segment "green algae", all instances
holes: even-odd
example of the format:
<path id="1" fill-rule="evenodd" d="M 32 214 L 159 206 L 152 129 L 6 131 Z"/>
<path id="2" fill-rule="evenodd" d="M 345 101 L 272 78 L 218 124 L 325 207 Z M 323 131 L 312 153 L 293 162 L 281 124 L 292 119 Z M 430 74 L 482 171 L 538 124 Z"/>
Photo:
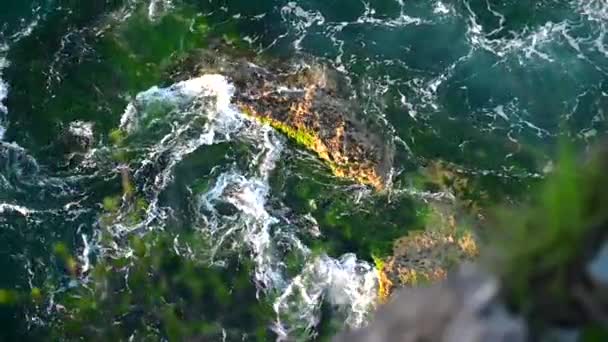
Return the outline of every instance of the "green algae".
<path id="1" fill-rule="evenodd" d="M 165 77 L 164 73 L 174 61 L 191 50 L 205 46 L 209 27 L 204 17 L 198 15 L 194 9 L 182 6 L 180 9 L 166 14 L 156 22 L 150 22 L 144 8 L 140 8 L 124 22 L 119 25 L 104 36 L 100 44 L 100 52 L 114 68 L 115 73 L 122 75 L 122 86 L 132 97 L 140 91 L 157 84 Z"/>
<path id="2" fill-rule="evenodd" d="M 0 305 L 15 305 L 18 301 L 18 296 L 17 292 L 12 290 L 0 289 Z"/>
<path id="3" fill-rule="evenodd" d="M 11 107 L 20 112 L 27 113 L 24 120 L 15 123 L 16 132 L 27 131 L 33 135 L 23 138 L 24 147 L 44 146 L 55 138 L 62 126 L 74 120 L 94 121 L 97 134 L 109 132 L 114 144 L 120 145 L 122 138 L 114 131 L 110 132 L 130 99 L 138 93 L 167 80 L 170 66 L 191 50 L 206 46 L 210 30 L 205 18 L 198 15 L 195 9 L 186 6 L 165 15 L 156 22 L 149 21 L 144 6 L 138 6 L 130 16 L 121 21 L 111 15 L 98 16 L 94 21 L 98 30 L 83 31 L 70 37 L 75 37 L 74 46 L 67 42 L 64 53 L 81 57 L 67 59 L 57 65 L 51 52 L 57 50 L 52 44 L 60 44 L 52 39 L 45 40 L 46 33 L 35 29 L 31 36 L 25 39 L 11 49 L 15 59 L 25 61 L 15 64 L 8 72 L 15 80 L 11 85 L 15 102 Z M 54 18 L 58 29 L 63 29 L 61 18 Z M 55 73 L 47 78 L 39 77 L 48 73 L 49 68 Z M 30 51 L 42 51 L 43 53 L 31 55 Z"/>
<path id="4" fill-rule="evenodd" d="M 252 117 L 264 124 L 267 124 L 288 137 L 296 144 L 310 151 L 316 152 L 319 139 L 317 137 L 316 133 L 305 128 L 297 127 L 293 127 L 288 124 L 269 117 L 260 116 L 256 115 L 245 108 L 243 108 L 244 113 L 251 117 Z"/>
<path id="5" fill-rule="evenodd" d="M 314 151 L 315 144 L 318 140 L 313 132 L 302 128 L 296 129 L 291 127 L 286 124 L 272 120 L 266 120 L 262 119 L 262 122 L 267 122 L 274 128 L 286 135 L 293 140 L 298 144 L 310 150 Z"/>
<path id="6" fill-rule="evenodd" d="M 148 201 L 144 198 L 139 197 L 135 197 L 131 202 L 130 209 L 127 216 L 127 223 L 131 225 L 135 225 L 142 222 L 146 215 L 149 205 Z"/>
<path id="7" fill-rule="evenodd" d="M 120 208 L 121 200 L 121 196 L 114 196 L 112 197 L 108 197 L 104 198 L 103 203 L 103 208 L 106 212 L 111 213 L 117 213 Z"/>
<path id="8" fill-rule="evenodd" d="M 313 165 L 293 155 L 283 159 L 278 167 L 282 170 L 276 174 L 286 176 L 270 179 L 274 192 L 283 194 L 283 199 L 287 206 L 301 215 L 310 214 L 317 222 L 322 235 L 318 238 L 304 237 L 305 243 L 315 249 L 325 251 L 328 255 L 336 257 L 349 252 L 355 253 L 361 258 L 372 261 L 372 257 L 383 258 L 391 255 L 394 241 L 409 231 L 423 228 L 426 212 L 424 205 L 406 196 L 401 196 L 390 199 L 386 194 L 367 194 L 358 199 L 355 193 L 344 190 L 348 183 L 339 184 L 327 169 L 315 169 Z"/>

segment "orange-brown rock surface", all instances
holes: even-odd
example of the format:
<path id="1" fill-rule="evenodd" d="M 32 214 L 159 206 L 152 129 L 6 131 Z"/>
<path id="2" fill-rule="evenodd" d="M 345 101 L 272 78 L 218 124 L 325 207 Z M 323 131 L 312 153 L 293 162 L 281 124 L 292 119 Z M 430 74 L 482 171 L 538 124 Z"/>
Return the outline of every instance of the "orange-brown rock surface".
<path id="1" fill-rule="evenodd" d="M 193 69 L 184 74 L 221 73 L 231 79 L 236 88 L 233 102 L 246 113 L 272 126 L 315 154 L 329 166 L 335 176 L 344 178 L 382 190 L 389 181 L 393 158 L 392 144 L 378 133 L 378 127 L 373 128 L 362 122 L 357 116 L 359 109 L 355 103 L 347 98 L 348 94 L 345 90 L 344 81 L 337 72 L 320 65 L 313 64 L 287 65 L 277 61 L 257 60 L 258 65 L 250 62 L 251 57 L 240 59 L 234 56 L 226 57 L 219 52 L 211 53 L 207 51 L 193 57 L 183 63 Z"/>
<path id="2" fill-rule="evenodd" d="M 284 73 L 272 74 L 260 68 L 249 66 L 250 70 L 237 76 L 234 81 L 238 88 L 236 102 L 245 112 L 270 124 L 314 152 L 329 165 L 336 176 L 351 179 L 359 183 L 370 185 L 377 189 L 383 189 L 387 182 L 392 162 L 392 150 L 390 145 L 355 118 L 356 106 L 338 95 L 334 81 L 330 79 L 330 73 L 321 67 L 307 66 L 289 70 Z"/>
<path id="3" fill-rule="evenodd" d="M 476 239 L 472 232 L 459 226 L 453 213 L 445 208 L 431 206 L 432 210 L 431 217 L 426 230 L 410 232 L 407 236 L 394 241 L 393 254 L 383 264 L 380 277 L 380 296 L 383 301 L 387 300 L 388 296 L 392 293 L 394 288 L 409 287 L 436 282 L 445 279 L 450 269 L 465 261 L 472 261 L 477 257 L 479 252 Z"/>

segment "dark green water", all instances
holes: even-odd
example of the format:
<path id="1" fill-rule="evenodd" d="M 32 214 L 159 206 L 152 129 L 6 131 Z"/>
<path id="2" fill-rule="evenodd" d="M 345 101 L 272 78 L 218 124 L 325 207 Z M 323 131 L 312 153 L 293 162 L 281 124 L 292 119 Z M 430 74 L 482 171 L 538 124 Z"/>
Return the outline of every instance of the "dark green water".
<path id="1" fill-rule="evenodd" d="M 377 281 L 371 256 L 387 256 L 392 240 L 424 225 L 427 202 L 447 195 L 421 186 L 419 168 L 441 159 L 472 179 L 475 187 L 490 194 L 489 203 L 519 199 L 550 164 L 558 141 L 567 139 L 583 149 L 605 135 L 608 61 L 607 31 L 608 5 L 599 0 L 555 1 L 430 1 L 380 0 L 367 2 L 344 0 L 258 1 L 132 0 L 80 1 L 58 0 L 5 0 L 0 3 L 0 289 L 1 340 L 126 339 L 176 340 L 196 336 L 212 340 L 324 339 L 341 327 L 364 325 L 376 300 Z M 371 190 L 332 177 L 325 166 L 269 128 L 249 121 L 227 103 L 202 101 L 198 94 L 229 98 L 230 80 L 214 75 L 173 84 L 169 73 L 190 51 L 220 43 L 295 63 L 309 57 L 337 68 L 350 83 L 352 101 L 361 104 L 361 115 L 397 146 L 391 194 L 373 194 Z"/>

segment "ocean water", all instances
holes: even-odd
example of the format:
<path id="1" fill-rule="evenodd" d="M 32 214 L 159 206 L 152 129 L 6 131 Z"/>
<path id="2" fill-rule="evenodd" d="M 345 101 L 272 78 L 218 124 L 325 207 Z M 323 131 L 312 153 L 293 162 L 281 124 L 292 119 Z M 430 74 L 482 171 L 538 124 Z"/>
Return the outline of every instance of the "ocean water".
<path id="1" fill-rule="evenodd" d="M 373 258 L 388 254 L 392 240 L 422 226 L 427 203 L 454 199 L 452 193 L 420 187 L 420 168 L 438 160 L 450 164 L 490 195 L 488 202 L 517 201 L 551 167 L 559 141 L 568 141 L 582 151 L 605 136 L 608 93 L 608 3 L 600 0 L 486 0 L 420 1 L 398 0 L 355 1 L 125 0 L 85 1 L 49 0 L 5 0 L 0 3 L 0 263 L 0 318 L 4 322 L 0 340 L 35 340 L 51 332 L 69 340 L 64 313 L 100 278 L 98 269 L 115 261 L 125 262 L 115 269 L 128 280 L 113 290 L 117 296 L 141 297 L 129 281 L 143 261 L 132 239 L 168 238 L 172 243 L 155 251 L 171 253 L 181 263 L 192 263 L 205 275 L 195 287 L 209 289 L 225 300 L 193 299 L 178 288 L 154 292 L 157 276 L 140 279 L 149 296 L 190 306 L 194 317 L 219 329 L 213 340 L 325 340 L 337 329 L 364 326 L 377 303 L 378 279 Z M 348 82 L 348 98 L 360 108 L 359 116 L 396 148 L 390 188 L 384 194 L 333 176 L 324 164 L 267 125 L 253 121 L 232 104 L 234 89 L 230 76 L 213 73 L 173 80 L 169 71 L 194 50 L 208 48 L 217 42 L 288 63 L 323 63 L 336 70 Z M 172 338 L 165 320 L 135 312 L 149 310 L 146 298 L 133 301 L 129 314 L 98 306 L 99 331 L 120 325 L 119 339 Z M 190 239 L 202 239 L 198 249 Z"/>

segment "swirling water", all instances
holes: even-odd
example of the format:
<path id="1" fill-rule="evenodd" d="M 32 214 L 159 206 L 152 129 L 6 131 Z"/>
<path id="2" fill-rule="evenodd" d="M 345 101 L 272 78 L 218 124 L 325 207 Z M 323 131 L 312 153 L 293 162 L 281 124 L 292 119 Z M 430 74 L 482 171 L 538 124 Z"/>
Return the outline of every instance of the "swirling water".
<path id="1" fill-rule="evenodd" d="M 104 257 L 130 254 L 125 238 L 169 232 L 178 236 L 188 228 L 211 242 L 204 262 L 221 268 L 231 264 L 226 261 L 233 253 L 253 264 L 249 277 L 259 301 L 270 301 L 273 313 L 267 324 L 278 339 L 310 339 L 320 334 L 324 321 L 331 319 L 351 328 L 365 324 L 375 304 L 378 281 L 368 245 L 336 229 L 365 234 L 352 221 L 371 216 L 370 235 L 382 229 L 401 236 L 414 226 L 415 207 L 446 194 L 422 192 L 411 183 L 412 173 L 432 160 L 444 160 L 477 180 L 501 200 L 517 196 L 551 164 L 557 142 L 564 138 L 584 148 L 605 135 L 608 61 L 607 30 L 608 3 L 598 0 L 492 1 L 488 0 L 422 1 L 390 0 L 362 1 L 260 1 L 117 0 L 76 4 L 63 0 L 7 1 L 0 4 L 0 264 L 5 272 L 0 279 L 0 288 L 24 291 L 39 287 L 58 294 L 87 281 L 89 270 Z M 300 64 L 303 56 L 331 65 L 350 83 L 352 101 L 361 104 L 361 115 L 397 145 L 390 195 L 374 195 L 370 190 L 332 177 L 320 163 L 274 130 L 247 117 L 230 103 L 234 88 L 225 74 L 194 75 L 177 83 L 164 76 L 165 68 L 178 55 L 205 46 L 210 31 L 227 40 L 240 39 L 248 50 Z M 18 323 L 14 331 L 5 333 L 8 339 L 23 336 L 52 320 L 63 304 L 52 299 L 34 310 L 4 310 L 1 317 Z M 145 207 L 138 220 L 131 217 L 129 204 L 119 205 L 111 216 L 103 202 L 124 192 L 125 177 Z M 68 246 L 80 266 L 79 277 L 67 277 L 57 264 L 54 248 L 59 242 Z M 71 139 L 90 142 L 85 149 L 76 148 Z"/>

